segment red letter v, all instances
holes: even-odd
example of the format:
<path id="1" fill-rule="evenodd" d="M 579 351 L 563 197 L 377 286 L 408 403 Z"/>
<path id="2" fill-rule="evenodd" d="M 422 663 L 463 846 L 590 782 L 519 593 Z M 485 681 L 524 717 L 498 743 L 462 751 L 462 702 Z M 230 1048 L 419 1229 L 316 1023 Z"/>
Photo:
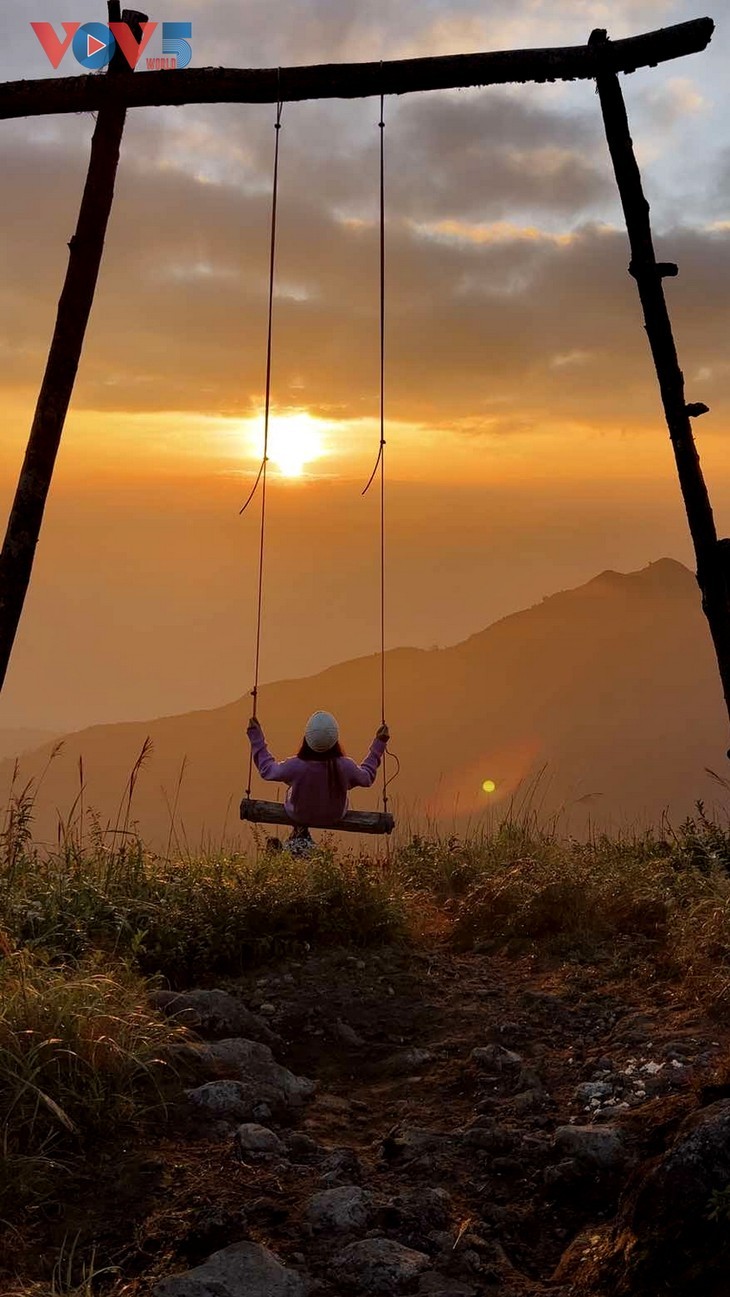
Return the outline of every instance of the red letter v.
<path id="1" fill-rule="evenodd" d="M 31 25 L 54 69 L 58 68 L 81 24 L 77 23 L 63 22 L 62 26 L 66 34 L 66 42 L 61 42 L 55 33 L 52 25 L 48 22 L 32 22 Z"/>
<path id="2" fill-rule="evenodd" d="M 148 44 L 159 23 L 155 22 L 147 22 L 141 23 L 142 34 L 139 44 L 127 23 L 111 22 L 109 26 L 117 43 L 122 50 L 131 69 L 135 69 L 141 55 Z"/>

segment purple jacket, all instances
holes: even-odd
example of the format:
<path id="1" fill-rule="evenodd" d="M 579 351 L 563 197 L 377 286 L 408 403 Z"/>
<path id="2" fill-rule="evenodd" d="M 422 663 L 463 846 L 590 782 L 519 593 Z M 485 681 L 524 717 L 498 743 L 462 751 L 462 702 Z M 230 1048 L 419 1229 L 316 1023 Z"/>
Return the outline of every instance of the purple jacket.
<path id="1" fill-rule="evenodd" d="M 347 792 L 354 787 L 372 787 L 387 744 L 380 739 L 374 740 L 361 766 L 346 756 L 337 758 L 337 770 L 340 777 L 340 788 L 335 792 L 330 786 L 327 762 L 315 760 L 305 761 L 296 756 L 278 763 L 269 751 L 262 730 L 248 731 L 256 767 L 264 780 L 284 783 L 289 786 L 285 806 L 287 813 L 296 823 L 312 827 L 332 827 L 347 811 Z"/>

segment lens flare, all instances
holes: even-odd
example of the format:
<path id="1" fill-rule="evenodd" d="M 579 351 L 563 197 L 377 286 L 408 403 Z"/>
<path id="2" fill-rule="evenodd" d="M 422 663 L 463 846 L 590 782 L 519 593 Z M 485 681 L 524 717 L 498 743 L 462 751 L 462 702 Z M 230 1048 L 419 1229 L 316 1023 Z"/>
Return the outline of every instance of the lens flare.
<path id="1" fill-rule="evenodd" d="M 482 789 L 485 793 L 489 794 L 493 794 L 496 790 L 496 784 L 494 780 L 489 779 L 484 781 L 482 785 Z"/>

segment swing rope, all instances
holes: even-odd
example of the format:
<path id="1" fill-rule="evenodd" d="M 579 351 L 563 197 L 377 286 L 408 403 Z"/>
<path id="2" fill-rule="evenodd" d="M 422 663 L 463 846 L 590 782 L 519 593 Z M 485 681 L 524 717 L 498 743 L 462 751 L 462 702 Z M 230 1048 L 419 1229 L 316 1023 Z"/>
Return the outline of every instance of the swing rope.
<path id="1" fill-rule="evenodd" d="M 279 99 L 276 116 L 271 218 L 268 315 L 264 422 L 264 444 L 262 461 L 250 493 L 238 514 L 244 514 L 255 497 L 260 484 L 262 501 L 260 529 L 254 686 L 250 693 L 253 700 L 253 717 L 257 719 L 261 651 L 268 464 L 273 338 L 273 308 L 275 289 L 280 131 L 283 103 Z M 381 724 L 386 725 L 385 604 L 385 580 L 386 562 L 385 539 L 385 352 L 386 320 L 385 191 L 384 96 L 381 92 L 380 101 L 380 404 L 380 439 L 377 459 L 369 480 L 362 494 L 367 494 L 379 471 L 380 477 L 380 661 Z M 387 778 L 386 757 L 390 754 L 396 762 L 396 778 L 400 767 L 397 757 L 386 752 L 383 761 L 383 786 L 382 797 L 384 812 L 388 810 L 388 787 L 392 780 Z M 251 798 L 254 754 L 250 752 L 246 800 Z"/>
<path id="2" fill-rule="evenodd" d="M 261 650 L 266 519 L 269 432 L 271 397 L 273 322 L 277 236 L 279 154 L 281 123 L 283 104 L 281 100 L 277 103 L 271 218 L 267 348 L 266 363 L 263 457 L 256 479 L 249 495 L 238 514 L 244 514 L 261 484 L 261 510 L 258 575 L 257 616 L 255 651 L 254 685 L 251 694 L 253 701 L 253 717 L 257 719 Z M 253 766 L 253 751 L 250 753 L 246 797 L 250 799 L 252 786 Z"/>
<path id="3" fill-rule="evenodd" d="M 385 245 L 386 223 L 385 188 L 385 139 L 384 96 L 381 92 L 380 101 L 380 285 L 380 437 L 377 460 L 362 494 L 366 496 L 379 472 L 380 482 L 380 667 L 381 723 L 386 725 L 386 670 L 385 647 L 385 581 L 386 559 L 385 532 L 385 389 L 386 331 L 386 264 Z M 383 758 L 383 786 L 382 797 L 384 813 L 388 811 L 388 787 L 390 781 L 387 777 L 386 762 L 387 752 Z"/>

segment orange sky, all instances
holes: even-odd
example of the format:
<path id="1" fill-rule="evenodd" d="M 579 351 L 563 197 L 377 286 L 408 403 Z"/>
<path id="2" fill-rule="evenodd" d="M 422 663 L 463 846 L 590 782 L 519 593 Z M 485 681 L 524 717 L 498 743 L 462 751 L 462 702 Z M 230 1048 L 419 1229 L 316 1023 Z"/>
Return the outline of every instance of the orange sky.
<path id="1" fill-rule="evenodd" d="M 666 554 L 692 562 L 683 514 L 633 282 L 626 274 L 628 252 L 592 87 L 577 85 L 420 96 L 387 106 L 388 190 L 389 644 L 453 643 L 503 614 L 608 567 L 633 568 Z M 250 683 L 257 517 L 238 518 L 260 450 L 272 118 L 270 109 L 226 107 L 131 113 L 106 256 L 20 637 L 0 707 L 0 724 L 61 728 L 217 704 L 243 693 Z M 275 413 L 264 659 L 265 678 L 302 674 L 377 646 L 377 499 L 360 497 L 377 449 L 377 111 L 369 103 L 301 105 L 284 110 L 273 386 Z M 682 276 L 668 285 L 689 396 L 713 407 L 697 433 L 721 528 L 730 506 L 728 308 L 730 282 L 729 147 L 722 30 L 707 55 L 626 80 L 626 90 L 663 254 L 680 263 Z M 367 25 L 355 5 L 318 0 L 274 24 L 270 6 L 189 5 L 199 36 L 194 62 L 269 63 L 516 45 L 581 42 L 609 8 L 615 36 L 700 14 L 692 3 L 517 3 L 485 9 L 470 2 L 375 5 Z M 4 189 L 0 329 L 0 497 L 8 508 L 33 411 L 88 156 L 91 122 L 83 117 L 0 124 Z M 25 22 L 44 8 L 25 1 L 0 19 L 7 42 L 5 76 L 42 75 Z M 180 16 L 163 3 L 157 18 Z"/>

